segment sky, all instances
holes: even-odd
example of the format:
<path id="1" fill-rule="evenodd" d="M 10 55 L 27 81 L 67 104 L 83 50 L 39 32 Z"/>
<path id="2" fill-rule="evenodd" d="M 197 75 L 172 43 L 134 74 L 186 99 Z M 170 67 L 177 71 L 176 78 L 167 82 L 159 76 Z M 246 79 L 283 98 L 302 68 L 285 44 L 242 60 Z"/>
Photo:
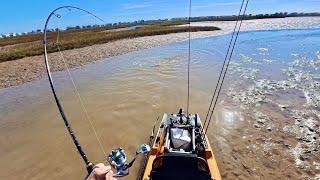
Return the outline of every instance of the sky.
<path id="1" fill-rule="evenodd" d="M 43 29 L 44 24 L 47 17 L 52 10 L 60 6 L 67 5 L 76 6 L 87 10 L 95 14 L 101 18 L 107 23 L 141 20 L 157 19 L 177 17 L 184 17 L 188 16 L 188 10 L 189 0 L 2 0 L 0 7 L 0 34 L 22 32 L 26 32 L 38 29 Z M 320 12 L 320 0 L 250 0 L 247 12 L 249 14 L 269 13 L 280 12 Z M 237 14 L 241 4 L 241 0 L 192 0 L 192 16 L 221 15 L 230 15 Z M 74 25 L 95 24 L 96 21 L 82 13 L 73 11 L 68 13 L 66 9 L 61 13 L 62 17 L 58 20 L 52 20 L 51 27 L 61 26 Z"/>

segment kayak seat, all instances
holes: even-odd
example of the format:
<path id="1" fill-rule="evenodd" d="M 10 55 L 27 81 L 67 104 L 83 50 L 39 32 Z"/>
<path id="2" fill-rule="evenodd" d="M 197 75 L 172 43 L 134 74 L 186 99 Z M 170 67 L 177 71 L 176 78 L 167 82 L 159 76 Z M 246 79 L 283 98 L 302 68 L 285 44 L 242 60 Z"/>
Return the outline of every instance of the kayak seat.
<path id="1" fill-rule="evenodd" d="M 156 158 L 153 162 L 151 174 L 151 179 L 154 180 L 211 180 L 211 176 L 207 162 L 202 158 L 197 156 L 196 154 L 180 153 L 165 153 L 165 154 Z"/>

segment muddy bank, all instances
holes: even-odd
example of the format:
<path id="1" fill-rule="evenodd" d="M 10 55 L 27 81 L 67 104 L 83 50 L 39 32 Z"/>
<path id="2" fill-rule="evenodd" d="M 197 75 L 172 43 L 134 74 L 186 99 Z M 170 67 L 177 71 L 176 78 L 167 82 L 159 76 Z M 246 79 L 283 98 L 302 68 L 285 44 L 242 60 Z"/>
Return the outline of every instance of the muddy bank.
<path id="1" fill-rule="evenodd" d="M 86 64 L 86 63 L 102 59 L 106 57 L 115 56 L 133 51 L 144 49 L 167 44 L 184 41 L 188 39 L 188 33 L 177 33 L 175 34 L 161 35 L 135 38 L 131 39 L 120 40 L 104 44 L 95 45 L 77 49 L 63 51 L 63 55 L 64 55 L 69 67 L 74 67 Z M 44 77 L 45 73 L 43 58 L 43 56 L 34 56 L 7 62 L 0 63 L 0 88 L 3 88 L 17 85 Z M 258 20 L 249 20 L 244 22 L 242 26 L 242 30 L 251 30 L 274 29 L 302 28 L 306 28 L 314 26 L 319 26 L 320 22 L 320 17 L 300 17 L 298 18 L 266 19 Z M 235 23 L 231 21 L 226 22 L 220 21 L 222 22 L 197 22 L 192 24 L 195 26 L 215 26 L 220 28 L 223 30 L 207 32 L 194 32 L 191 36 L 193 39 L 198 38 L 221 35 L 231 32 Z M 61 57 L 59 53 L 52 53 L 48 56 L 51 60 L 53 72 L 54 71 L 66 69 L 64 65 L 61 61 Z"/>

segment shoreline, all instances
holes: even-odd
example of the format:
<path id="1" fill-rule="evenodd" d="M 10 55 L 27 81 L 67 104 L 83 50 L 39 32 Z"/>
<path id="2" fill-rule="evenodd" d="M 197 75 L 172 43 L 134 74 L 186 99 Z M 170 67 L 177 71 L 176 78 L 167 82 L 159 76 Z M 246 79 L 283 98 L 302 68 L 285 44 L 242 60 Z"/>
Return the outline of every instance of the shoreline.
<path id="1" fill-rule="evenodd" d="M 140 37 L 136 38 L 119 40 L 103 44 L 99 44 L 76 49 L 62 51 L 65 58 L 70 68 L 78 67 L 94 61 L 101 60 L 110 57 L 125 54 L 131 52 L 145 49 L 185 41 L 188 39 L 188 33 L 175 33 L 171 34 Z M 39 55 L 0 63 L 0 89 L 15 86 L 43 78 L 46 74 L 44 64 L 43 55 Z M 266 30 L 298 29 L 300 29 L 320 25 L 320 17 L 295 17 L 293 18 L 269 19 L 246 20 L 242 23 L 241 31 Z M 195 26 L 215 26 L 221 28 L 221 30 L 212 31 L 192 32 L 190 37 L 193 39 L 224 35 L 232 32 L 235 21 L 218 21 L 216 22 L 195 22 L 190 25 Z M 50 64 L 52 71 L 60 71 L 65 69 L 64 64 L 56 60 L 54 63 Z M 61 59 L 59 52 L 58 52 L 48 54 L 49 59 Z"/>

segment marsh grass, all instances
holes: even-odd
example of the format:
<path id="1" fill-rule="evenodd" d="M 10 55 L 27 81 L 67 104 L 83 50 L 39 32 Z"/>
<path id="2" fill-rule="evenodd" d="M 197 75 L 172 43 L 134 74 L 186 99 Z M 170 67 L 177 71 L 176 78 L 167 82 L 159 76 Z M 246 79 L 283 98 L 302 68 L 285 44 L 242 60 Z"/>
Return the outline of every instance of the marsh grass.
<path id="1" fill-rule="evenodd" d="M 96 44 L 100 44 L 122 39 L 141 37 L 146 36 L 161 35 L 173 33 L 188 32 L 189 28 L 186 26 L 176 26 L 179 25 L 186 24 L 186 22 L 173 22 L 169 23 L 162 23 L 142 26 L 142 27 L 136 29 L 119 31 L 115 31 L 114 28 L 97 28 L 85 29 L 62 31 L 60 33 L 60 39 L 59 41 L 61 50 L 66 50 L 84 47 L 89 46 Z M 0 39 L 0 63 L 17 59 L 30 56 L 40 55 L 44 53 L 43 46 L 42 42 L 43 34 L 33 34 L 27 35 L 6 38 Z M 56 52 L 57 50 L 56 46 L 57 32 L 49 32 L 47 38 L 48 36 L 48 52 Z M 210 31 L 219 30 L 219 28 L 215 27 L 191 27 L 191 32 L 204 31 Z"/>

